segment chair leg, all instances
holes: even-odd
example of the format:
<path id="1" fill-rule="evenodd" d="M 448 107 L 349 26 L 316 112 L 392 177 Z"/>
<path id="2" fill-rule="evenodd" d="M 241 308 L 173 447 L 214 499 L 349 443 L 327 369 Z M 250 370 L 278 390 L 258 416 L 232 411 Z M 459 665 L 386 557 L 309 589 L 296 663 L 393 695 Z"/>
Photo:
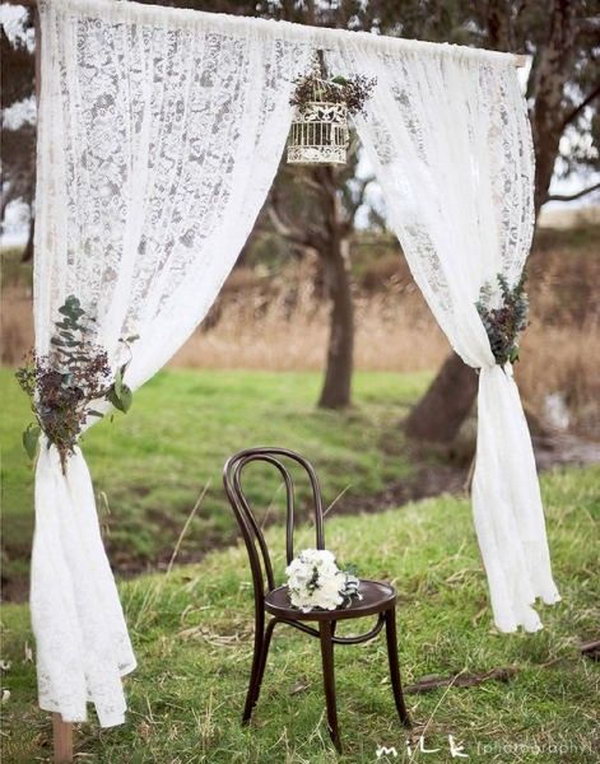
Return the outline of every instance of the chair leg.
<path id="1" fill-rule="evenodd" d="M 259 667 L 256 679 L 255 693 L 253 707 L 257 704 L 260 692 L 265 669 L 272 636 L 275 626 L 278 621 L 277 618 L 272 618 L 267 627 L 264 636 Z"/>
<path id="2" fill-rule="evenodd" d="M 264 612 L 256 613 L 254 641 L 254 649 L 250 680 L 242 719 L 242 723 L 245 724 L 249 722 L 258 696 L 260 669 L 262 661 L 263 647 L 265 639 L 264 626 Z"/>
<path id="3" fill-rule="evenodd" d="M 410 729 L 412 726 L 409 714 L 405 704 L 402 689 L 399 666 L 397 644 L 396 619 L 395 608 L 391 608 L 384 613 L 385 620 L 389 667 L 391 683 L 396 707 L 399 716 L 402 723 L 405 727 Z"/>
<path id="4" fill-rule="evenodd" d="M 327 711 L 328 725 L 331 738 L 337 750 L 341 753 L 341 745 L 338 725 L 336 703 L 334 671 L 334 655 L 333 650 L 334 644 L 332 640 L 334 628 L 331 621 L 322 621 L 320 624 L 320 638 L 323 672 L 323 677 Z"/>

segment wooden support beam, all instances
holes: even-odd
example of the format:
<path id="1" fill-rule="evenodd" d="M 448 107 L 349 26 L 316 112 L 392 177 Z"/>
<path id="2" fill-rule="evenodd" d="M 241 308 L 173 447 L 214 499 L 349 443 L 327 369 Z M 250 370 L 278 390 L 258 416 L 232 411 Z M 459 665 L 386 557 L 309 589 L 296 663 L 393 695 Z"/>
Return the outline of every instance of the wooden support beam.
<path id="1" fill-rule="evenodd" d="M 53 760 L 54 764 L 70 764 L 73 760 L 73 724 L 68 722 L 64 722 L 61 715 L 57 713 L 52 713 L 53 731 Z"/>

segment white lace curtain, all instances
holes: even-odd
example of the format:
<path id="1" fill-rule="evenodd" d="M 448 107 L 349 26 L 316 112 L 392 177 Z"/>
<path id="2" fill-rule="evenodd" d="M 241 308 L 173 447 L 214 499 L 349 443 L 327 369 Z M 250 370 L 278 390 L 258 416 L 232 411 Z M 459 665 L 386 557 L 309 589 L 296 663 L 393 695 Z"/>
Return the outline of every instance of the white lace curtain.
<path id="1" fill-rule="evenodd" d="M 540 625 L 530 605 L 536 595 L 555 600 L 531 446 L 514 382 L 494 365 L 487 339 L 473 305 L 481 284 L 503 270 L 513 281 L 520 272 L 531 234 L 531 160 L 528 129 L 511 56 L 373 36 L 102 0 L 45 0 L 41 5 L 42 87 L 39 117 L 35 290 L 36 348 L 46 353 L 58 308 L 71 293 L 97 318 L 98 343 L 107 348 L 114 369 L 121 360 L 119 336 L 139 334 L 125 381 L 138 388 L 170 358 L 207 312 L 246 239 L 272 182 L 291 120 L 289 98 L 293 79 L 307 68 L 313 49 L 325 48 L 331 64 L 346 72 L 375 73 L 380 78 L 367 120 L 358 120 L 358 130 L 376 166 L 391 214 L 415 276 L 438 320 L 465 361 L 481 369 L 479 455 L 474 490 L 475 517 L 499 628 Z M 136 666 L 125 623 L 99 532 L 91 480 L 81 451 L 76 453 L 63 477 L 55 450 L 42 446 L 36 472 L 36 527 L 32 563 L 31 610 L 36 638 L 40 705 L 74 722 L 85 718 L 87 699 L 94 702 L 103 727 L 122 722 L 125 706 L 120 677 Z"/>
<path id="2" fill-rule="evenodd" d="M 519 281 L 530 247 L 533 230 L 533 152 L 527 113 L 514 66 L 494 57 L 484 61 L 458 54 L 448 60 L 442 49 L 426 57 L 415 51 L 375 53 L 362 42 L 347 42 L 336 54 L 334 68 L 348 75 L 363 73 L 377 76 L 378 84 L 373 98 L 367 105 L 367 118 L 356 118 L 358 134 L 372 161 L 387 204 L 389 222 L 397 234 L 414 277 L 451 345 L 466 363 L 479 370 L 478 440 L 472 499 L 476 531 L 486 571 L 496 625 L 501 631 L 538 630 L 542 625 L 533 605 L 537 597 L 550 604 L 560 599 L 551 574 L 543 511 L 531 441 L 510 363 L 504 369 L 497 365 L 475 304 L 485 283 L 493 287 L 496 307 L 501 299 L 497 275 L 503 274 L 512 287 Z"/>
<path id="3" fill-rule="evenodd" d="M 36 349 L 45 354 L 60 305 L 72 293 L 97 320 L 98 343 L 108 349 L 113 368 L 121 363 L 119 337 L 138 334 L 126 380 L 134 390 L 155 373 L 181 345 L 209 309 L 248 236 L 276 172 L 289 127 L 291 81 L 308 66 L 310 50 L 305 43 L 259 34 L 253 26 L 237 25 L 230 33 L 212 25 L 210 16 L 187 13 L 185 25 L 169 24 L 169 13 L 102 1 L 95 3 L 50 2 L 41 6 L 43 80 L 39 115 L 38 204 L 36 226 L 35 305 Z M 125 707 L 120 678 L 135 666 L 121 607 L 99 533 L 93 490 L 82 452 L 71 458 L 64 478 L 55 449 L 42 446 L 36 472 L 36 527 L 32 559 L 31 612 L 36 639 L 40 707 L 61 713 L 65 721 L 85 720 L 87 699 L 94 701 L 101 725 L 121 724 Z"/>

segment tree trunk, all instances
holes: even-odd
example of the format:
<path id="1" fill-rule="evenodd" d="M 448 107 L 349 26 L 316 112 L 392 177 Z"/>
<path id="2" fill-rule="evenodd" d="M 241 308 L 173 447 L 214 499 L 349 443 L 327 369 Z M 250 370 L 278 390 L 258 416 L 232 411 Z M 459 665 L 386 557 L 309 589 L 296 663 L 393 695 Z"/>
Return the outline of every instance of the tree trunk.
<path id="1" fill-rule="evenodd" d="M 470 410 L 474 401 L 478 385 L 477 375 L 473 369 L 465 364 L 457 354 L 453 353 L 446 360 L 438 374 L 425 394 L 411 412 L 405 423 L 405 430 L 409 437 L 431 442 L 448 443 L 453 440 Z"/>
<path id="2" fill-rule="evenodd" d="M 28 238 L 27 242 L 22 254 L 22 262 L 30 262 L 33 260 L 34 250 L 35 222 L 33 215 L 33 209 L 31 209 L 31 215 L 29 223 L 29 227 Z"/>
<path id="3" fill-rule="evenodd" d="M 548 40 L 541 53 L 532 73 L 531 91 L 534 101 L 531 118 L 536 164 L 535 189 L 535 206 L 536 218 L 547 196 L 564 127 L 563 93 L 573 67 L 575 32 L 575 4 L 569 0 L 554 0 L 550 7 L 550 31 Z"/>
<path id="4" fill-rule="evenodd" d="M 336 238 L 332 243 L 331 249 L 322 256 L 326 282 L 331 301 L 330 330 L 325 377 L 318 407 L 337 409 L 349 406 L 351 402 L 351 384 L 353 367 L 354 315 L 349 268 L 349 240 L 345 238 Z"/>

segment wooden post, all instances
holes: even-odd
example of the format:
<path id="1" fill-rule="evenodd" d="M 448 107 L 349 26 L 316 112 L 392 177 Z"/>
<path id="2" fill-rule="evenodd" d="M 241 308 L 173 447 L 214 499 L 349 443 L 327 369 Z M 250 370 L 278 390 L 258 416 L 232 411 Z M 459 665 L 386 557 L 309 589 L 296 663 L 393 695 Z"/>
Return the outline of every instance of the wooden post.
<path id="1" fill-rule="evenodd" d="M 73 727 L 72 723 L 63 721 L 59 713 L 52 713 L 53 731 L 53 762 L 56 764 L 70 764 L 73 760 Z"/>

